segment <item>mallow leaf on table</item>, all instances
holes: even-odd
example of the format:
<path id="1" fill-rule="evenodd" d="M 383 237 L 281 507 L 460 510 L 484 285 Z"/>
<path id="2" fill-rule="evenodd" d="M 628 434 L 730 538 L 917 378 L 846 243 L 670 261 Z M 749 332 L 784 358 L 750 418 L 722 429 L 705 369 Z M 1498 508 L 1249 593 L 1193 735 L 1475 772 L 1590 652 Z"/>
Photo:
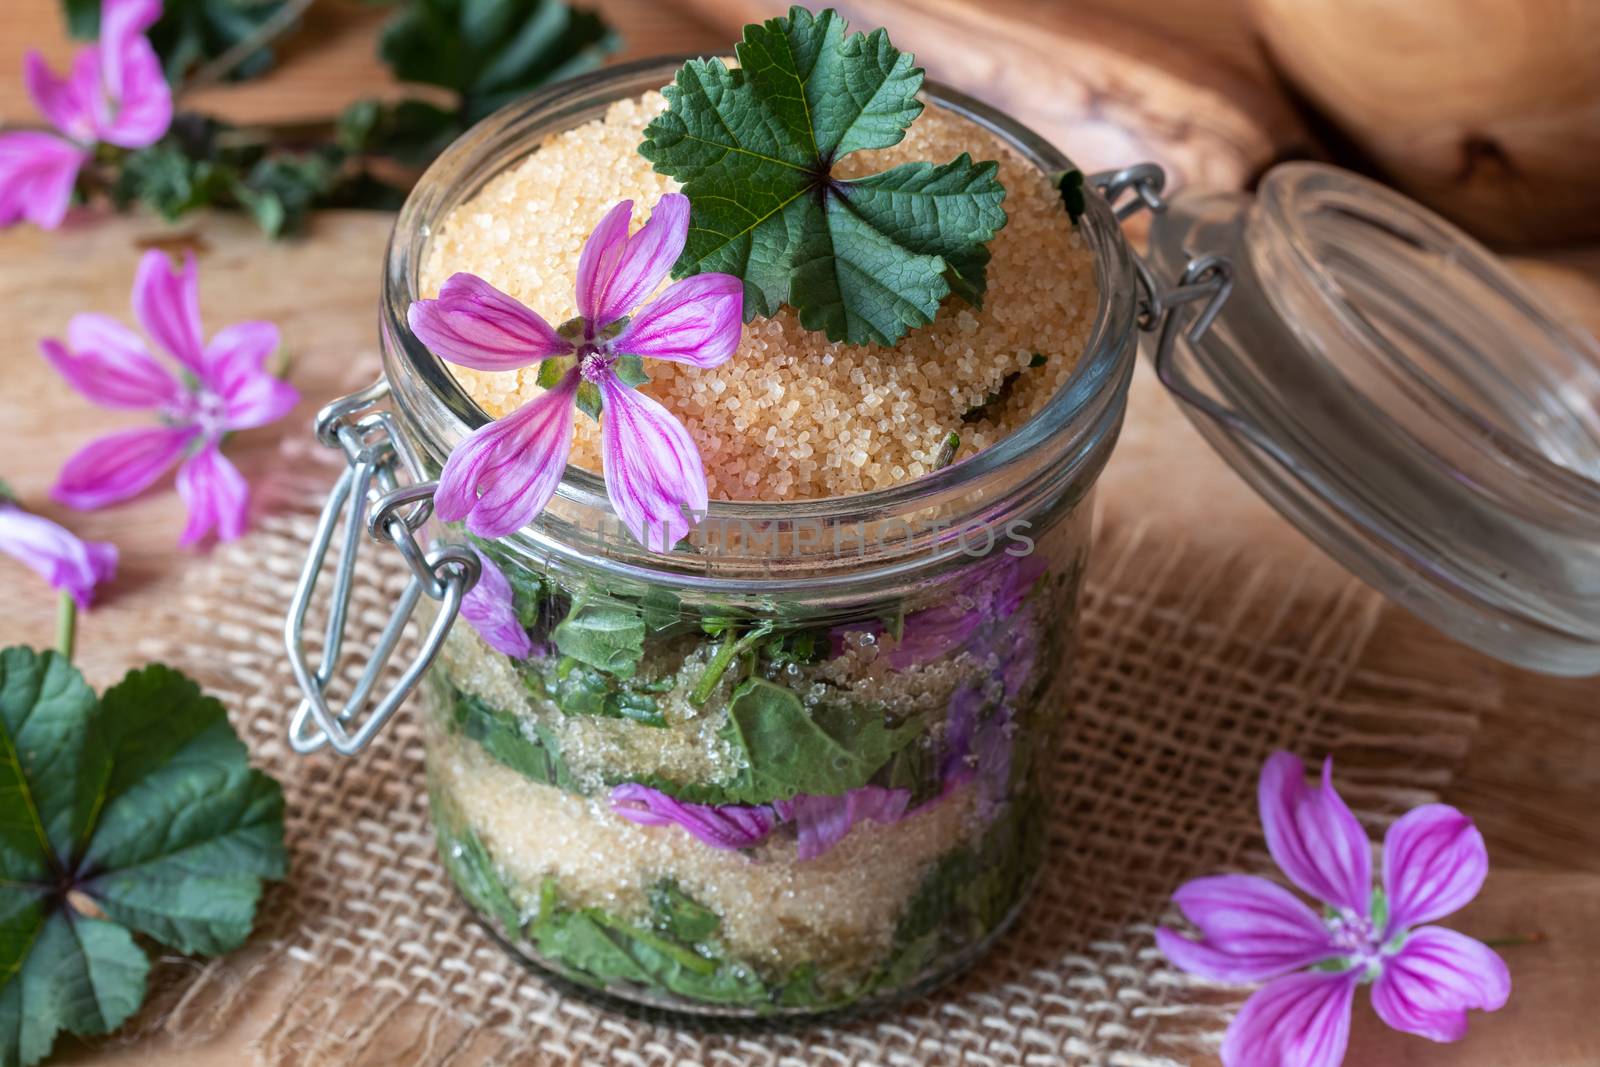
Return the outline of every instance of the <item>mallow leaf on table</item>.
<path id="1" fill-rule="evenodd" d="M 597 13 L 554 0 L 413 0 L 385 27 L 379 51 L 400 80 L 438 85 L 459 93 L 461 120 L 468 125 L 540 85 L 592 69 L 619 44 L 615 35 Z"/>
<path id="2" fill-rule="evenodd" d="M 858 150 L 886 148 L 898 142 L 924 106 L 916 99 L 924 78 L 910 55 L 894 49 L 884 30 L 846 36 L 844 19 L 830 8 L 816 15 L 796 6 L 785 17 L 746 27 L 733 69 L 717 59 L 690 60 L 664 90 L 671 107 L 648 125 L 640 151 L 659 171 L 680 181 L 692 204 L 691 229 L 675 275 L 727 272 L 745 280 L 745 316 L 771 315 L 785 302 L 797 309 L 802 325 L 839 342 L 893 344 L 910 329 L 930 323 L 950 292 L 976 304 L 984 292 L 989 242 L 1006 221 L 995 162 L 974 162 L 966 152 L 943 164 L 911 163 L 850 180 L 833 173 L 837 161 Z"/>
<path id="3" fill-rule="evenodd" d="M 98 699 L 71 664 L 55 653 L 11 647 L 0 652 L 0 1067 L 35 1064 L 49 1052 L 60 1030 L 88 1036 L 114 1030 L 142 1003 L 149 962 L 134 933 L 183 952 L 214 954 L 235 949 L 250 933 L 264 878 L 283 877 L 282 795 L 276 781 L 249 767 L 244 746 L 233 733 L 222 705 L 176 671 L 158 664 L 134 671 Z"/>

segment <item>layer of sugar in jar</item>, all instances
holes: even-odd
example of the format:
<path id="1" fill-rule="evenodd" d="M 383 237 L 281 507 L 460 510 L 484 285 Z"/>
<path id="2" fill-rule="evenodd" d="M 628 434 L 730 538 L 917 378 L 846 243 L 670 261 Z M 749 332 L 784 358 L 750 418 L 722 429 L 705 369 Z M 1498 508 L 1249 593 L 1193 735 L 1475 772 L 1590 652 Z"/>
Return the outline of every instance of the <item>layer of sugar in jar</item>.
<path id="1" fill-rule="evenodd" d="M 740 349 L 722 366 L 708 370 L 649 360 L 647 390 L 682 419 L 702 451 L 711 499 L 764 500 L 816 499 L 887 488 L 929 473 L 949 432 L 961 435 L 960 459 L 992 445 L 1027 422 L 1066 381 L 1088 343 L 1097 307 L 1093 256 L 1077 234 L 1050 179 L 992 132 L 955 113 L 929 105 L 895 147 L 847 155 L 835 168 L 840 177 L 858 176 L 913 161 L 944 162 L 964 152 L 998 162 L 1008 221 L 989 246 L 988 286 L 981 310 L 951 296 L 932 324 L 909 332 L 895 347 L 844 345 L 803 329 L 791 308 L 745 324 Z M 655 92 L 613 104 L 604 117 L 555 135 L 449 215 L 430 243 L 419 286 L 432 296 L 452 272 L 473 272 L 558 324 L 577 314 L 573 286 L 581 245 L 605 211 L 622 199 L 633 199 L 635 229 L 662 195 L 679 187 L 636 152 L 646 124 L 666 106 Z M 453 368 L 469 393 L 491 416 L 500 417 L 539 393 L 535 368 L 495 373 Z M 578 417 L 572 462 L 599 471 L 599 426 L 591 419 Z"/>
<path id="2" fill-rule="evenodd" d="M 675 826 L 645 827 L 610 814 L 603 796 L 584 797 L 526 779 L 461 737 L 435 737 L 428 761 L 436 786 L 484 843 L 511 890 L 533 906 L 544 878 L 553 877 L 569 905 L 601 907 L 620 916 L 644 916 L 649 886 L 669 878 L 721 918 L 718 937 L 738 960 L 782 970 L 810 961 L 826 967 L 835 976 L 868 971 L 891 949 L 897 920 L 935 862 L 952 849 L 975 842 L 984 828 L 975 815 L 973 786 L 964 786 L 893 825 L 863 822 L 822 857 L 798 861 L 793 841 L 779 838 L 745 853 L 709 848 Z"/>

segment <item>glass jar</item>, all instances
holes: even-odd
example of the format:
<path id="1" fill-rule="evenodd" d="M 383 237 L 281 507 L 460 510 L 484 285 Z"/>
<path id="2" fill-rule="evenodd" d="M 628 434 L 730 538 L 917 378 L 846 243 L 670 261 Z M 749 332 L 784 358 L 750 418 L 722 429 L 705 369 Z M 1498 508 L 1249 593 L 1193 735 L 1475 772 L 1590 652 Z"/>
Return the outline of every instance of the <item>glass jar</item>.
<path id="1" fill-rule="evenodd" d="M 404 511 L 427 493 L 392 493 L 365 524 L 384 540 L 456 546 L 413 553 L 422 610 L 442 645 L 424 680 L 429 788 L 442 861 L 465 899 L 518 955 L 566 978 L 631 1001 L 687 1012 L 733 1016 L 807 1013 L 872 1003 L 942 979 L 981 953 L 1015 915 L 1036 873 L 1044 837 L 1038 766 L 1066 706 L 1065 684 L 1092 515 L 1092 491 L 1121 425 L 1136 345 L 1134 266 L 1112 211 L 1097 198 L 1078 224 L 1095 257 L 1099 298 L 1091 341 L 1068 384 L 1016 434 L 962 462 L 898 488 L 832 499 L 775 503 L 714 501 L 684 549 L 663 555 L 639 546 L 615 518 L 598 475 L 569 467 L 554 500 L 530 527 L 490 544 Z M 655 60 L 560 84 L 479 124 L 430 169 L 401 212 L 387 256 L 381 319 L 389 413 L 366 412 L 375 392 L 335 408 L 323 436 L 375 461 L 378 493 L 389 448 L 416 483 L 436 476 L 453 446 L 487 420 L 450 373 L 411 333 L 405 320 L 431 233 L 451 211 L 553 134 L 601 116 L 611 103 L 667 84 L 678 63 Z M 471 626 L 448 623 L 475 570 L 482 590 L 511 599 L 527 640 L 510 655 L 491 647 Z M 1069 160 L 1028 131 L 958 93 L 929 84 L 923 96 L 992 130 L 1046 173 L 1071 169 Z M 359 473 L 329 515 L 370 496 Z M 296 743 L 314 748 L 317 716 L 301 711 Z"/>
<path id="2" fill-rule="evenodd" d="M 306 698 L 290 724 L 295 749 L 358 752 L 419 684 L 426 694 L 428 776 L 442 860 L 467 901 L 518 955 L 567 978 L 635 1002 L 706 1015 L 802 1014 L 879 1002 L 951 975 L 984 950 L 1017 911 L 1038 864 L 1044 835 L 1038 769 L 1062 715 L 1096 482 L 1120 429 L 1139 331 L 1150 331 L 1154 367 L 1213 447 L 1281 512 L 1350 569 L 1443 630 L 1509 662 L 1568 675 L 1600 671 L 1600 348 L 1550 318 L 1484 249 L 1415 203 L 1336 168 L 1292 163 L 1267 174 L 1256 196 L 1184 191 L 1166 200 L 1159 170 L 1144 164 L 1092 178 L 1077 228 L 1094 259 L 1099 301 L 1090 341 L 1067 384 L 1020 430 L 967 460 L 895 488 L 830 500 L 713 504 L 685 550 L 651 554 L 621 531 L 597 475 L 570 467 L 546 512 L 518 534 L 485 544 L 429 520 L 434 477 L 452 448 L 487 418 L 405 325 L 425 250 L 439 222 L 548 135 L 599 117 L 611 102 L 665 85 L 678 62 L 649 61 L 563 82 L 483 121 L 437 160 L 402 209 L 386 259 L 381 317 L 385 382 L 323 409 L 317 434 L 349 460 L 320 522 L 285 628 L 290 660 Z M 363 531 L 401 551 L 413 577 L 342 709 L 330 702 Z M 979 122 L 1048 174 L 1072 165 L 1031 132 L 962 95 L 930 83 L 926 100 Z M 455 617 L 477 581 L 482 594 L 508 599 L 520 622 L 514 654 L 496 650 Z M 344 522 L 320 663 L 313 669 L 303 636 L 329 548 Z M 418 606 L 427 620 L 418 654 L 380 697 L 382 673 Z M 1149 263 L 1132 256 L 1118 224 L 1141 207 L 1154 212 Z"/>

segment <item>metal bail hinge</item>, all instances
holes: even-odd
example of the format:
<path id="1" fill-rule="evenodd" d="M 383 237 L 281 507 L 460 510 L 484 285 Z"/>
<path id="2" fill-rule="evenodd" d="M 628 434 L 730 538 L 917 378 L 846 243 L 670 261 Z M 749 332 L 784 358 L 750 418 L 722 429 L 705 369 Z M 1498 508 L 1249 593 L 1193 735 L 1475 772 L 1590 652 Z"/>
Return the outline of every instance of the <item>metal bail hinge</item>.
<path id="1" fill-rule="evenodd" d="M 435 483 L 423 480 L 420 461 L 395 426 L 391 414 L 373 407 L 388 395 L 388 384 L 381 379 L 371 387 L 328 404 L 318 415 L 315 428 L 319 442 L 344 451 L 346 464 L 323 509 L 285 623 L 285 643 L 291 666 L 304 697 L 290 721 L 289 742 L 297 752 L 308 753 L 327 745 L 345 756 L 364 748 L 415 687 L 436 656 L 465 596 L 480 575 L 480 561 L 469 548 L 451 545 L 424 550 L 416 535 L 431 515 Z M 348 617 L 357 557 L 364 535 L 398 548 L 412 574 L 342 710 L 332 710 L 325 690 L 336 674 Z M 416 655 L 389 692 L 362 716 L 422 594 L 441 603 Z M 307 613 L 342 514 L 344 518 L 341 554 L 336 565 L 320 664 L 312 670 L 304 641 Z M 402 470 L 408 482 L 402 485 L 397 475 Z"/>
<path id="2" fill-rule="evenodd" d="M 1174 286 L 1160 285 L 1142 256 L 1132 256 L 1141 290 L 1138 325 L 1144 332 L 1157 332 L 1152 362 L 1163 385 L 1182 401 L 1226 422 L 1243 421 L 1194 385 L 1181 371 L 1175 361 L 1176 343 L 1180 330 L 1191 346 L 1203 340 L 1231 294 L 1234 280 L 1233 264 L 1225 255 L 1191 254 L 1184 271 Z M 1159 215 L 1168 210 L 1164 195 L 1165 173 L 1159 165 L 1144 162 L 1120 170 L 1096 173 L 1087 180 L 1108 201 L 1119 221 L 1124 221 L 1143 209 Z M 1199 304 L 1199 311 L 1182 326 L 1180 310 Z M 1118 204 L 1129 191 L 1134 197 Z"/>

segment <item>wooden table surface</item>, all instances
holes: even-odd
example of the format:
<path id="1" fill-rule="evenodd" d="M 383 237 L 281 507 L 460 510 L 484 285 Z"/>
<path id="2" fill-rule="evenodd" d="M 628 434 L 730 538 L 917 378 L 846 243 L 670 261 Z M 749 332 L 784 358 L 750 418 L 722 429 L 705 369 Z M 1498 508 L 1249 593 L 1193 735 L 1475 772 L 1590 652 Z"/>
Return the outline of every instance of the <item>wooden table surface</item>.
<path id="1" fill-rule="evenodd" d="M 1351 1064 L 1565 1067 L 1600 1064 L 1600 1024 L 1579 1006 L 1600 1002 L 1600 969 L 1589 965 L 1600 947 L 1600 682 L 1548 679 L 1483 660 L 1474 662 L 1473 681 L 1504 695 L 1499 711 L 1486 718 L 1446 798 L 1469 812 L 1486 831 L 1497 873 L 1467 924 L 1474 929 L 1540 930 L 1563 944 L 1533 965 L 1549 993 L 1474 1024 L 1479 1036 L 1458 1047 L 1437 1048 L 1415 1040 L 1383 1042 L 1374 1021 L 1358 1022 Z M 127 670 L 151 609 L 179 589 L 189 556 L 173 547 L 182 524 L 181 504 L 171 491 L 153 491 L 126 505 L 95 513 L 71 513 L 47 502 L 47 490 L 63 460 L 88 437 L 127 420 L 89 408 L 54 377 L 37 355 L 38 338 L 60 333 L 70 315 L 84 309 L 123 315 L 138 244 L 167 231 L 150 219 L 80 225 L 53 236 L 22 227 L 0 234 L 0 305 L 8 328 L 0 339 L 0 420 L 9 434 L 0 472 L 29 507 L 66 523 L 84 537 L 114 540 L 123 552 L 122 570 L 104 603 L 80 623 L 80 662 L 98 686 Z M 385 216 L 342 213 L 322 216 L 304 241 L 273 245 L 253 238 L 240 220 L 224 218 L 184 224 L 214 248 L 202 273 L 202 308 L 208 327 L 257 316 L 279 322 L 295 358 L 303 408 L 280 425 L 240 434 L 228 450 L 253 480 L 267 475 L 283 434 L 302 433 L 315 406 L 349 387 L 350 356 L 371 351 L 378 264 L 389 221 Z M 1240 545 L 1307 569 L 1311 581 L 1342 582 L 1343 576 L 1191 437 L 1129 433 L 1106 476 L 1106 492 L 1194 516 L 1197 536 Z M 330 0 L 313 8 L 311 28 L 285 49 L 279 73 L 254 84 L 209 90 L 190 102 L 241 120 L 322 116 L 356 97 L 394 91 L 371 52 L 383 9 Z M 628 41 L 627 55 L 717 48 L 732 38 L 705 19 L 703 0 L 599 0 Z M 0 121 L 30 116 L 20 78 L 20 54 L 33 43 L 57 61 L 68 52 L 52 0 L 10 0 L 0 7 Z M 1575 320 L 1600 333 L 1600 254 L 1579 251 L 1519 263 L 1529 280 Z M 1257 62 L 1233 0 L 1141 4 L 1142 17 L 1168 9 L 1176 14 L 1166 33 L 1187 33 L 1244 70 Z M 0 577 L 15 591 L 0 622 L 0 645 L 50 641 L 54 603 L 21 568 L 0 557 Z M 1372 647 L 1382 669 L 1456 652 L 1447 641 L 1398 610 L 1390 610 Z M 185 1054 L 135 1049 L 92 1055 L 127 1062 L 220 1064 L 242 1062 L 249 1020 L 221 1039 Z M 1143 382 L 1133 401 L 1155 411 L 1170 402 Z M 225 272 L 230 277 L 225 300 L 203 280 Z M 314 271 L 316 284 L 285 286 L 281 279 Z M 319 243 L 342 250 L 339 256 L 316 256 Z"/>

